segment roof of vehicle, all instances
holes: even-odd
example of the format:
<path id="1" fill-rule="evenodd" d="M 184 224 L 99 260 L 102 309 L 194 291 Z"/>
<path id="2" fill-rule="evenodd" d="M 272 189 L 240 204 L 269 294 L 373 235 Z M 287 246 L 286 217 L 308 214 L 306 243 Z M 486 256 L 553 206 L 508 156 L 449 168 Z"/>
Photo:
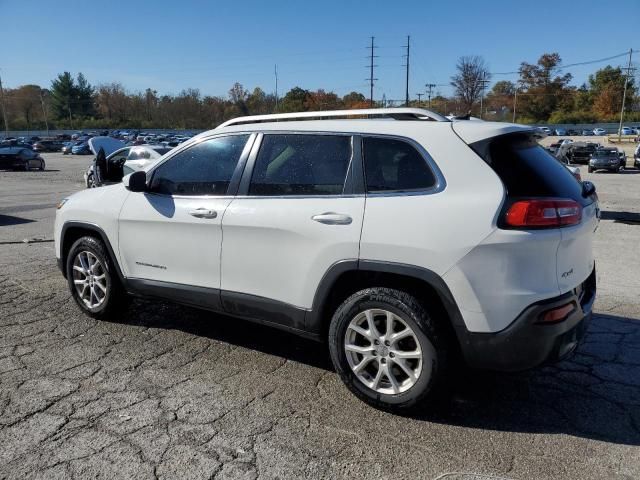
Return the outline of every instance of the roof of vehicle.
<path id="1" fill-rule="evenodd" d="M 326 112 L 306 112 L 284 115 L 280 114 L 251 117 L 243 117 L 226 122 L 212 131 L 204 132 L 196 137 L 200 137 L 220 132 L 285 131 L 318 131 L 325 132 L 385 134 L 407 137 L 414 137 L 429 132 L 441 132 L 452 127 L 456 134 L 466 142 L 471 143 L 507 133 L 535 131 L 534 127 L 507 123 L 463 120 L 450 120 L 427 110 L 410 108 L 412 109 L 372 109 Z M 379 118 L 355 118 L 323 119 L 326 117 L 347 115 L 356 116 L 375 115 Z"/>
<path id="2" fill-rule="evenodd" d="M 5 155 L 16 155 L 23 151 L 24 150 L 29 150 L 29 149 L 22 147 L 10 146 L 6 147 L 0 146 L 0 154 Z"/>

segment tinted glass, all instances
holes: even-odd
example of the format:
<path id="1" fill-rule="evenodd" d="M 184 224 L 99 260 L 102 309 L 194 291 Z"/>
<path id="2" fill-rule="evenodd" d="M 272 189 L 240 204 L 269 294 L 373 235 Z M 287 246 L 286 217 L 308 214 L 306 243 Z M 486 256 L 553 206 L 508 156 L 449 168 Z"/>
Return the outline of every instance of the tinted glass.
<path id="1" fill-rule="evenodd" d="M 376 138 L 364 138 L 363 147 L 367 192 L 411 191 L 424 190 L 434 186 L 436 182 L 435 177 L 425 160 L 415 148 L 406 142 L 394 139 Z"/>
<path id="2" fill-rule="evenodd" d="M 248 135 L 238 135 L 217 138 L 201 142 L 179 153 L 161 165 L 155 170 L 150 186 L 150 191 L 157 193 L 179 195 L 225 195 L 230 181 L 240 156 L 248 138 Z"/>
<path id="3" fill-rule="evenodd" d="M 556 197 L 569 198 L 582 203 L 588 202 L 582 195 L 582 187 L 565 166 L 560 163 L 540 146 L 534 138 L 527 135 L 507 135 L 491 141 L 488 149 L 483 157 L 501 179 L 510 197 Z M 476 150 L 480 154 L 483 150 Z"/>
<path id="4" fill-rule="evenodd" d="M 263 139 L 253 172 L 249 192 L 252 195 L 319 195 L 342 194 L 351 156 L 351 136 L 311 135 L 272 135 L 266 134 Z"/>

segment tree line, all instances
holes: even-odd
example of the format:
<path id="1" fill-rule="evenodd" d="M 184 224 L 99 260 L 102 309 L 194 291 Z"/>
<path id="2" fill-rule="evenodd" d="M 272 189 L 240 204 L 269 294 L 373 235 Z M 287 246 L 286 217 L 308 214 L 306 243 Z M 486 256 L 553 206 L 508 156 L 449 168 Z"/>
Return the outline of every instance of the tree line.
<path id="1" fill-rule="evenodd" d="M 61 129 L 100 128 L 142 128 L 197 129 L 211 128 L 236 116 L 302 111 L 368 108 L 371 104 L 362 93 L 353 91 L 343 96 L 321 89 L 311 91 L 296 86 L 280 98 L 257 87 L 251 90 L 236 82 L 224 97 L 204 95 L 197 89 L 188 88 L 175 95 L 161 95 L 151 88 L 138 92 L 129 92 L 122 83 L 114 82 L 94 86 L 79 72 L 75 77 L 69 72 L 63 72 L 56 77 L 47 89 L 34 84 L 4 90 L 2 101 L 10 130 Z M 459 59 L 450 82 L 454 90 L 451 96 L 436 95 L 427 102 L 410 101 L 410 106 L 426 106 L 445 115 L 470 113 L 489 120 L 512 121 L 514 117 L 519 123 L 575 123 L 614 122 L 619 119 L 626 73 L 619 67 L 607 66 L 595 71 L 582 86 L 571 86 L 572 74 L 563 72 L 561 58 L 557 53 L 544 53 L 535 64 L 522 63 L 518 71 L 518 81 L 498 80 L 488 89 L 492 75 L 484 60 L 477 56 L 466 56 Z M 640 121 L 637 92 L 633 77 L 628 79 L 625 121 Z M 398 106 L 391 101 L 375 100 L 373 107 Z M 0 116 L 0 128 L 5 129 L 4 120 Z"/>

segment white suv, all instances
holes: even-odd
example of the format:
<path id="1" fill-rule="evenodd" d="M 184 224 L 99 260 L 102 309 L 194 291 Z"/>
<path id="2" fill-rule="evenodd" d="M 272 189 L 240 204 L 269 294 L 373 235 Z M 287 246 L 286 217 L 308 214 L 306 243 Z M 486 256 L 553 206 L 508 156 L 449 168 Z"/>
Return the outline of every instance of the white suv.
<path id="1" fill-rule="evenodd" d="M 591 241 L 600 216 L 593 183 L 577 181 L 565 168 L 537 144 L 535 128 L 509 124 L 450 120 L 422 109 L 375 109 L 367 110 L 270 115 L 238 118 L 191 139 L 153 164 L 124 178 L 121 184 L 79 192 L 60 203 L 55 226 L 56 256 L 78 306 L 94 317 L 110 316 L 126 294 L 159 297 L 225 314 L 219 321 L 232 322 L 233 317 L 254 320 L 328 343 L 336 370 L 355 395 L 378 407 L 394 410 L 409 409 L 434 397 L 442 388 L 449 367 L 458 356 L 474 367 L 511 371 L 529 368 L 571 354 L 584 333 L 595 296 L 595 272 Z"/>

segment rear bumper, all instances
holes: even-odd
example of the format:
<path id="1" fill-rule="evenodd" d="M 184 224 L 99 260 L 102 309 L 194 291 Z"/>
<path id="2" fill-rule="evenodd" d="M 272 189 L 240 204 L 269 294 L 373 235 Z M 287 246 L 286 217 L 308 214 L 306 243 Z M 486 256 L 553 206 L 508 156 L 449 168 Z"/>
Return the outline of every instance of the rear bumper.
<path id="1" fill-rule="evenodd" d="M 503 371 L 515 371 L 524 370 L 563 359 L 574 351 L 585 334 L 592 315 L 592 308 L 596 292 L 595 268 L 587 279 L 572 291 L 554 298 L 535 303 L 524 310 L 515 321 L 502 331 L 495 333 L 477 333 L 457 331 L 465 361 L 470 367 Z M 566 304 L 574 301 L 574 309 L 564 320 L 551 324 L 539 324 L 542 315 L 549 310 Z"/>

